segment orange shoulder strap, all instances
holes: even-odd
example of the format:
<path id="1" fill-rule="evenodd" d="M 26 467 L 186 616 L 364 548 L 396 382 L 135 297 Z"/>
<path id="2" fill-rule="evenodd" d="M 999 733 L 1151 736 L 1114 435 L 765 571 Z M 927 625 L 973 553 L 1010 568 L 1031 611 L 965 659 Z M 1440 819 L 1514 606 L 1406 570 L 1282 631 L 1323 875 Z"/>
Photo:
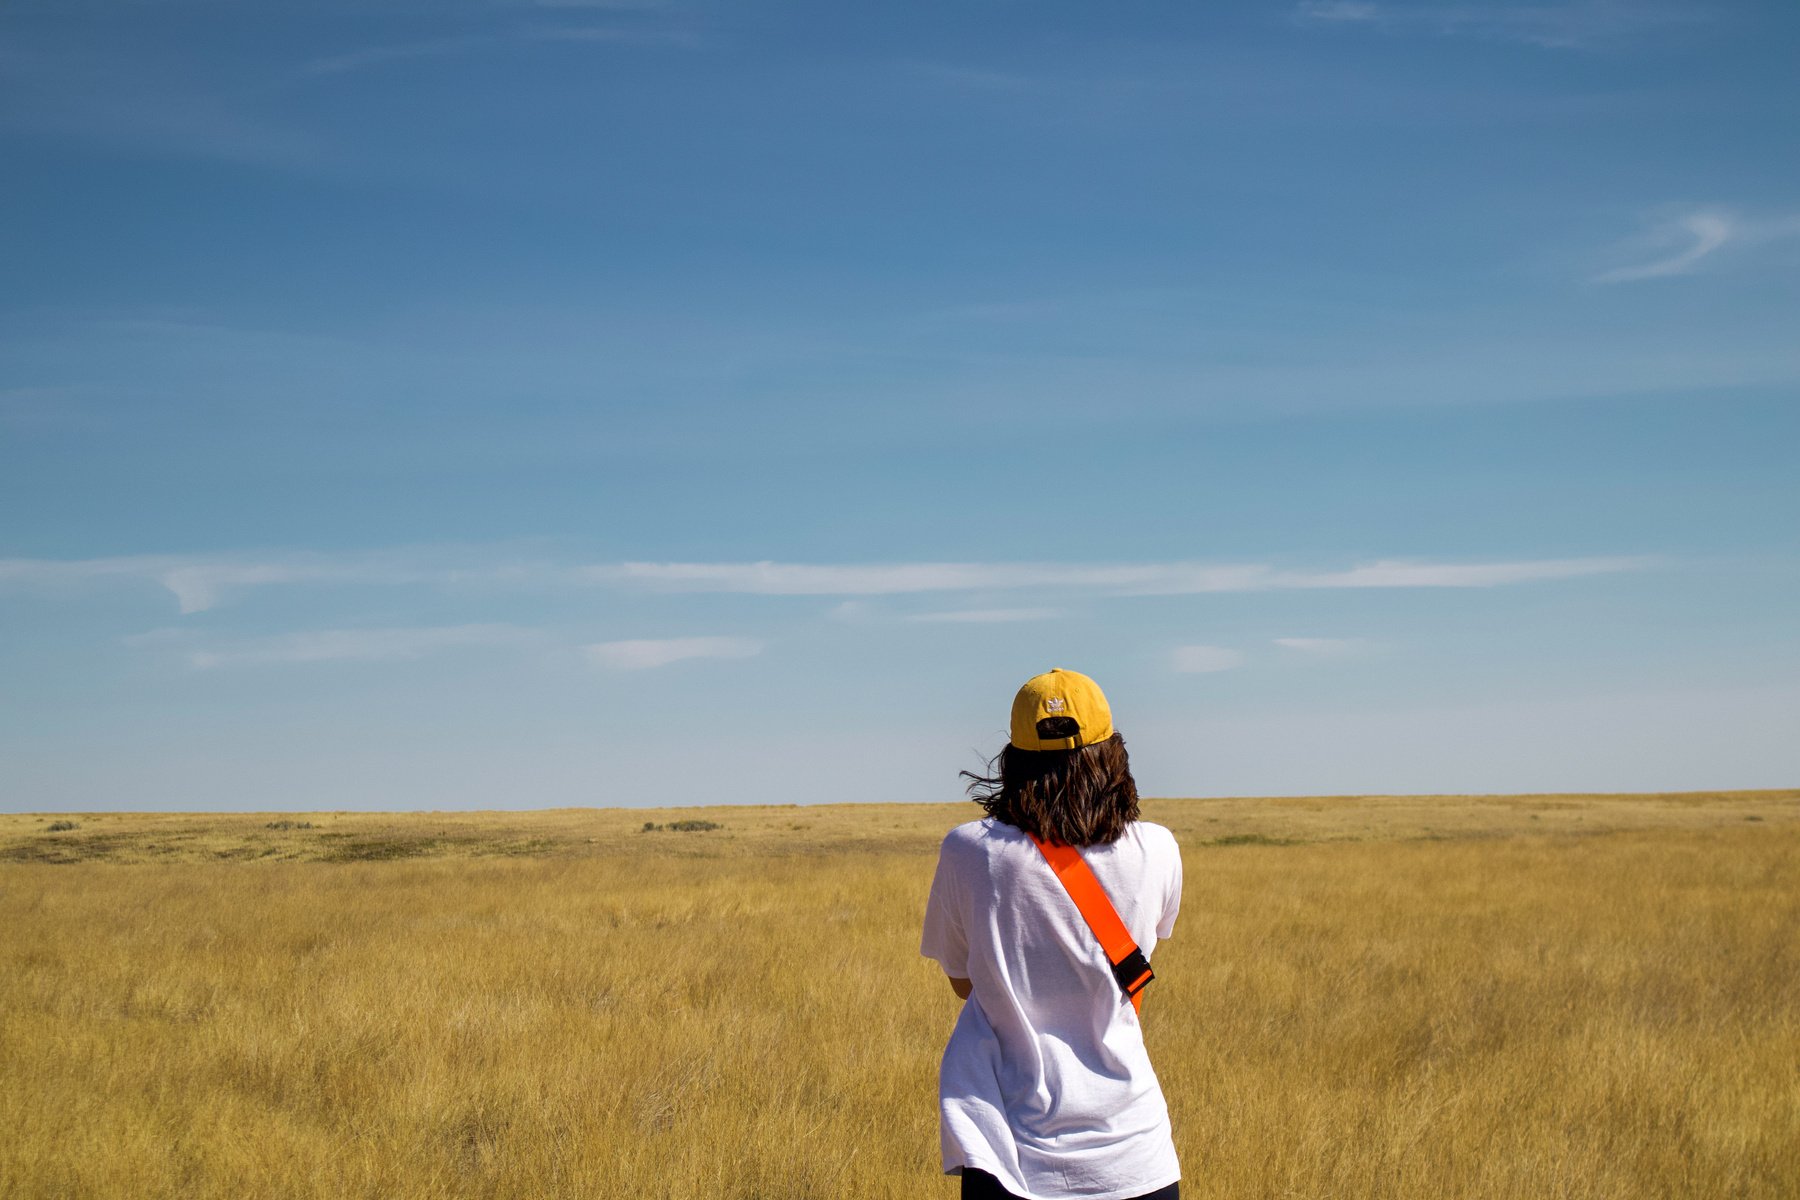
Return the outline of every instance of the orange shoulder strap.
<path id="1" fill-rule="evenodd" d="M 1101 884 L 1076 848 L 1062 843 L 1054 842 L 1029 834 L 1101 944 L 1120 987 L 1141 1014 L 1143 990 L 1154 977 L 1150 964 L 1134 941 Z"/>

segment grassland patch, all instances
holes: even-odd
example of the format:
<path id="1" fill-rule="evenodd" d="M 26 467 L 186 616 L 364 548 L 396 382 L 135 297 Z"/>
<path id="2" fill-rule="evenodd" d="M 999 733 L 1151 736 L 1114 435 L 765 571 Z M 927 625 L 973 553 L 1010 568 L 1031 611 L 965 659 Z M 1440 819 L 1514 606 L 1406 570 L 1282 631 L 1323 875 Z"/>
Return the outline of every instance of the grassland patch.
<path id="1" fill-rule="evenodd" d="M 1206 841 L 1204 845 L 1220 847 L 1247 846 L 1287 846 L 1301 844 L 1297 838 L 1275 837 L 1262 833 L 1250 832 L 1226 835 Z"/>
<path id="2" fill-rule="evenodd" d="M 18 840 L 0 847 L 0 861 L 22 863 L 74 864 L 111 858 L 120 848 L 133 840 L 130 834 L 122 833 L 92 833 L 70 836 L 59 832 L 57 836 L 41 836 L 34 839 Z"/>
<path id="3" fill-rule="evenodd" d="M 972 805 L 759 809 L 466 814 L 308 814 L 315 830 L 266 830 L 272 814 L 83 816 L 87 830 L 46 836 L 38 816 L 0 817 L 0 854 L 118 835 L 101 859 L 0 864 L 0 1195 L 330 1200 L 687 1196 L 950 1200 L 936 1163 L 935 1075 L 957 1004 L 916 940 L 938 840 Z M 1573 799 L 1535 823 L 1523 800 L 1387 798 L 1276 807 L 1249 800 L 1145 802 L 1189 850 L 1185 903 L 1173 937 L 1155 947 L 1159 978 L 1144 1020 L 1193 1200 L 1262 1196 L 1514 1200 L 1786 1200 L 1800 1193 L 1800 1103 L 1791 1072 L 1800 1042 L 1800 792 L 1664 804 L 1654 797 Z M 730 824 L 720 836 L 642 836 L 645 818 Z"/>
<path id="4" fill-rule="evenodd" d="M 431 856 L 441 845 L 437 840 L 426 838 L 364 838 L 346 836 L 340 841 L 335 841 L 318 857 L 318 861 L 334 863 L 357 862 L 380 862 Z"/>

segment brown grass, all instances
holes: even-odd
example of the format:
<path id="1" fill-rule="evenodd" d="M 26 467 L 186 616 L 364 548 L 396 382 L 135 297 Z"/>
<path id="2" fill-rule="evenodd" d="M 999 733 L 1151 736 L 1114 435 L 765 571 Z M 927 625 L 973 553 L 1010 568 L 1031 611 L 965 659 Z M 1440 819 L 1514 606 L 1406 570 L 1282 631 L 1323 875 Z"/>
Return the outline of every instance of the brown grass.
<path id="1" fill-rule="evenodd" d="M 955 1186 L 935 1174 L 935 1068 L 957 1004 L 933 965 L 916 957 L 917 927 L 937 840 L 971 805 L 452 814 L 75 815 L 76 829 L 50 832 L 51 815 L 0 817 L 0 1196 L 950 1197 Z M 1188 897 L 1146 1008 L 1152 1051 L 1172 1106 L 1188 1197 L 1795 1197 L 1800 1180 L 1800 791 L 1656 797 L 1463 797 L 1149 802 L 1184 844 Z M 700 819 L 723 829 L 643 831 L 643 823 Z"/>

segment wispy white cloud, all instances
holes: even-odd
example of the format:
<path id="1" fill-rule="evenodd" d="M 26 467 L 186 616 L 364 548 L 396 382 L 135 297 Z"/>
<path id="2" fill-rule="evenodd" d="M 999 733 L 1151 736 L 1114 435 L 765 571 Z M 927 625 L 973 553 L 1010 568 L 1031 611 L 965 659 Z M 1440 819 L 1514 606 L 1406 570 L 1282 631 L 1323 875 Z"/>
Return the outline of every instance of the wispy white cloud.
<path id="1" fill-rule="evenodd" d="M 941 562 L 856 565 L 790 564 L 767 561 L 750 563 L 632 563 L 586 568 L 590 580 L 617 586 L 635 584 L 661 590 L 684 592 L 728 592 L 769 595 L 880 595 L 969 590 L 1085 590 L 1138 595 L 1169 595 L 1323 588 L 1485 587 L 1639 570 L 1656 562 L 1646 557 L 1595 557 L 1474 563 L 1443 563 L 1383 559 L 1341 570 L 1313 571 L 1281 569 L 1269 564 L 1152 563 L 1148 564 L 958 563 Z"/>
<path id="2" fill-rule="evenodd" d="M 589 567 L 586 574 L 593 582 L 611 586 L 639 586 L 678 592 L 721 592 L 772 595 L 889 595 L 943 591 L 1013 588 L 1071 582 L 1066 569 L 1043 565 L 958 563 L 910 563 L 850 565 L 762 562 L 630 562 Z"/>
<path id="3" fill-rule="evenodd" d="M 394 44 L 366 46 L 327 56 L 319 57 L 302 64 L 299 69 L 301 74 L 311 76 L 337 75 L 393 62 L 456 55 L 493 44 L 497 40 L 493 35 L 471 34 Z"/>
<path id="4" fill-rule="evenodd" d="M 71 560 L 0 558 L 0 590 L 70 591 L 121 583 L 160 588 L 174 598 L 181 614 L 209 611 L 248 590 L 280 586 L 379 587 L 417 585 L 451 588 L 476 584 L 538 591 L 559 581 L 572 582 L 570 570 L 539 562 L 488 558 L 478 553 L 467 557 L 455 551 L 400 548 L 342 555 L 295 553 L 263 556 L 143 555 Z"/>
<path id="5" fill-rule="evenodd" d="M 1185 673 L 1212 673 L 1234 669 L 1243 663 L 1244 655 L 1237 650 L 1211 645 L 1195 644 L 1176 647 L 1171 653 L 1170 664 L 1175 671 Z"/>
<path id="6" fill-rule="evenodd" d="M 1711 19 L 1707 10 L 1690 4 L 1641 2 L 1621 3 L 1616 0 L 1549 0 L 1538 3 L 1394 3 L 1383 0 L 1302 0 L 1292 12 L 1297 24 L 1315 26 L 1362 26 L 1394 32 L 1415 32 L 1446 36 L 1465 36 L 1524 43 L 1552 49 L 1592 49 L 1658 29 L 1678 27 Z"/>
<path id="7" fill-rule="evenodd" d="M 845 624 L 858 624 L 867 622 L 878 617 L 879 612 L 865 601 L 852 599 L 842 601 L 826 610 L 825 616 L 830 620 Z"/>
<path id="8" fill-rule="evenodd" d="M 156 556 L 120 556 L 85 560 L 0 559 L 0 590 L 71 591 L 116 581 L 151 582 L 163 586 L 160 575 L 179 568 L 180 559 Z M 196 611 L 183 605 L 183 611 Z"/>
<path id="9" fill-rule="evenodd" d="M 182 613 L 202 613 L 249 589 L 279 586 L 380 586 L 481 587 L 517 591 L 594 587 L 665 592 L 854 597 L 960 592 L 1034 591 L 1036 600 L 1076 592 L 1112 595 L 1171 595 L 1344 588 L 1483 588 L 1638 571 L 1658 564 L 1654 557 L 1628 556 L 1462 563 L 1383 559 L 1338 570 L 1297 570 L 1266 563 L 1214 564 L 1179 562 L 1124 564 L 923 562 L 874 564 L 805 564 L 772 562 L 692 562 L 589 564 L 509 557 L 496 551 L 399 549 L 340 556 L 301 554 L 260 557 L 196 556 L 128 556 L 82 560 L 0 559 L 0 589 L 66 590 L 120 582 L 156 585 L 174 597 Z"/>
<path id="10" fill-rule="evenodd" d="M 1659 242 L 1677 241 L 1683 243 L 1673 252 L 1645 263 L 1612 269 L 1595 276 L 1595 282 L 1606 283 L 1627 282 L 1690 273 L 1704 259 L 1725 245 L 1733 237 L 1734 225 L 1730 216 L 1720 212 L 1705 211 L 1688 214 L 1658 230 L 1654 237 Z"/>
<path id="11" fill-rule="evenodd" d="M 9 32 L 7 45 L 0 48 L 0 84 L 10 96 L 0 108 L 0 129 L 70 138 L 106 146 L 124 146 L 140 152 L 282 170 L 313 172 L 327 159 L 325 143 L 311 133 L 259 115 L 250 96 L 213 94 L 195 83 L 195 72 L 149 58 L 106 57 L 68 51 L 48 44 L 35 46 Z"/>
<path id="12" fill-rule="evenodd" d="M 702 42 L 702 38 L 691 30 L 675 29 L 630 28 L 615 26 L 574 25 L 534 26 L 521 31 L 519 36 L 525 40 L 545 42 L 595 43 L 647 46 L 699 47 Z"/>
<path id="13" fill-rule="evenodd" d="M 594 43 L 652 46 L 695 46 L 700 38 L 690 30 L 626 25 L 558 24 L 554 25 L 531 25 L 509 30 L 359 47 L 309 60 L 297 68 L 299 76 L 314 78 L 346 74 L 399 62 L 448 57 L 479 52 L 510 44 L 537 42 Z M 599 8 L 593 5 L 566 5 L 562 8 Z"/>
<path id="14" fill-rule="evenodd" d="M 1282 637 L 1271 639 L 1276 646 L 1305 655 L 1327 658 L 1357 657 L 1377 652 L 1382 648 L 1380 644 L 1366 639 L 1354 638 Z"/>
<path id="15" fill-rule="evenodd" d="M 448 581 L 446 575 L 381 556 L 336 559 L 317 555 L 257 561 L 150 555 L 77 560 L 0 559 L 0 587 L 64 590 L 113 581 L 153 583 L 170 593 L 184 615 L 205 611 L 215 606 L 230 592 L 255 587 L 312 583 L 382 585 L 430 580 Z"/>
<path id="16" fill-rule="evenodd" d="M 842 601 L 827 610 L 825 616 L 832 621 L 848 624 L 888 623 L 895 622 L 922 624 L 986 624 L 1020 622 L 1054 619 L 1066 615 L 1065 610 L 1051 607 L 973 607 L 908 613 L 882 607 L 865 599 L 855 598 Z"/>
<path id="17" fill-rule="evenodd" d="M 1051 608 L 979 608 L 919 613 L 908 615 L 906 621 L 920 623 L 1009 623 L 1053 619 L 1064 615 L 1062 610 Z"/>
<path id="18" fill-rule="evenodd" d="M 1645 569 L 1658 564 L 1658 559 L 1640 556 L 1529 560 L 1478 563 L 1438 563 L 1403 560 L 1380 560 L 1341 571 L 1275 573 L 1270 583 L 1271 588 L 1482 588 L 1593 576 Z"/>
<path id="19" fill-rule="evenodd" d="M 484 623 L 442 626 L 350 628 L 299 631 L 258 637 L 221 638 L 184 628 L 163 628 L 122 638 L 131 648 L 178 652 L 191 667 L 202 670 L 231 667 L 342 662 L 382 662 L 412 660 L 450 651 L 483 648 L 545 648 L 580 656 L 597 665 L 618 670 L 642 670 L 696 658 L 738 659 L 756 656 L 766 648 L 762 640 L 742 637 L 712 636 L 622 640 L 577 645 L 539 629 L 503 623 Z"/>
<path id="20" fill-rule="evenodd" d="M 1594 276 L 1594 282 L 1604 284 L 1630 282 L 1692 274 L 1727 248 L 1741 248 L 1785 239 L 1800 238 L 1800 214 L 1769 218 L 1753 218 L 1717 207 L 1687 210 L 1658 220 L 1647 232 L 1622 246 L 1621 251 L 1637 256 L 1652 255 L 1648 260 L 1616 267 Z"/>
<path id="21" fill-rule="evenodd" d="M 514 646 L 541 641 L 540 632 L 507 624 L 467 624 L 454 626 L 339 629 L 305 631 L 255 638 L 201 642 L 183 630 L 159 630 L 126 638 L 126 644 L 138 647 L 171 646 L 182 649 L 187 662 L 196 669 L 265 665 L 412 660 L 447 650 L 477 647 Z"/>
<path id="22" fill-rule="evenodd" d="M 667 0 L 530 0 L 531 5 L 538 8 L 561 10 L 599 10 L 619 12 L 652 11 L 668 7 Z"/>
<path id="23" fill-rule="evenodd" d="M 1305 0 L 1296 7 L 1296 16 L 1302 21 L 1319 23 L 1372 22 L 1382 19 L 1382 13 L 1376 4 L 1359 0 Z"/>
<path id="24" fill-rule="evenodd" d="M 639 670 L 655 668 L 686 660 L 703 658 L 740 659 L 760 655 L 766 644 L 758 639 L 723 636 L 707 636 L 664 639 L 622 640 L 590 644 L 583 648 L 588 658 L 597 665 L 616 670 Z"/>
<path id="25" fill-rule="evenodd" d="M 289 564 L 236 564 L 222 563 L 173 567 L 158 574 L 158 582 L 175 596 L 181 613 L 188 614 L 204 611 L 215 606 L 226 589 L 278 584 L 302 583 L 336 578 L 339 582 L 356 582 L 358 577 L 327 567 L 311 567 Z"/>

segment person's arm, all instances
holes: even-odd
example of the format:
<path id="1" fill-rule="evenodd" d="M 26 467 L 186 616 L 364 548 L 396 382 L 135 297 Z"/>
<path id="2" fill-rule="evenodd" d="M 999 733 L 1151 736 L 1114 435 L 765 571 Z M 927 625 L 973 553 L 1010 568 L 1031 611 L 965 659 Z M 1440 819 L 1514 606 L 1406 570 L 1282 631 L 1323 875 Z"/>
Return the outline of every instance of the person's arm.
<path id="1" fill-rule="evenodd" d="M 969 974 L 969 949 L 962 918 L 963 899 L 960 895 L 953 858 L 954 832 L 945 839 L 931 886 L 924 919 L 920 953 L 936 960 L 958 996 L 966 1000 L 972 989 Z"/>
<path id="2" fill-rule="evenodd" d="M 1183 869 L 1179 846 L 1171 834 L 1167 834 L 1171 857 L 1164 890 L 1164 908 L 1155 930 L 1158 941 L 1167 939 L 1171 936 L 1181 902 L 1183 883 Z"/>

